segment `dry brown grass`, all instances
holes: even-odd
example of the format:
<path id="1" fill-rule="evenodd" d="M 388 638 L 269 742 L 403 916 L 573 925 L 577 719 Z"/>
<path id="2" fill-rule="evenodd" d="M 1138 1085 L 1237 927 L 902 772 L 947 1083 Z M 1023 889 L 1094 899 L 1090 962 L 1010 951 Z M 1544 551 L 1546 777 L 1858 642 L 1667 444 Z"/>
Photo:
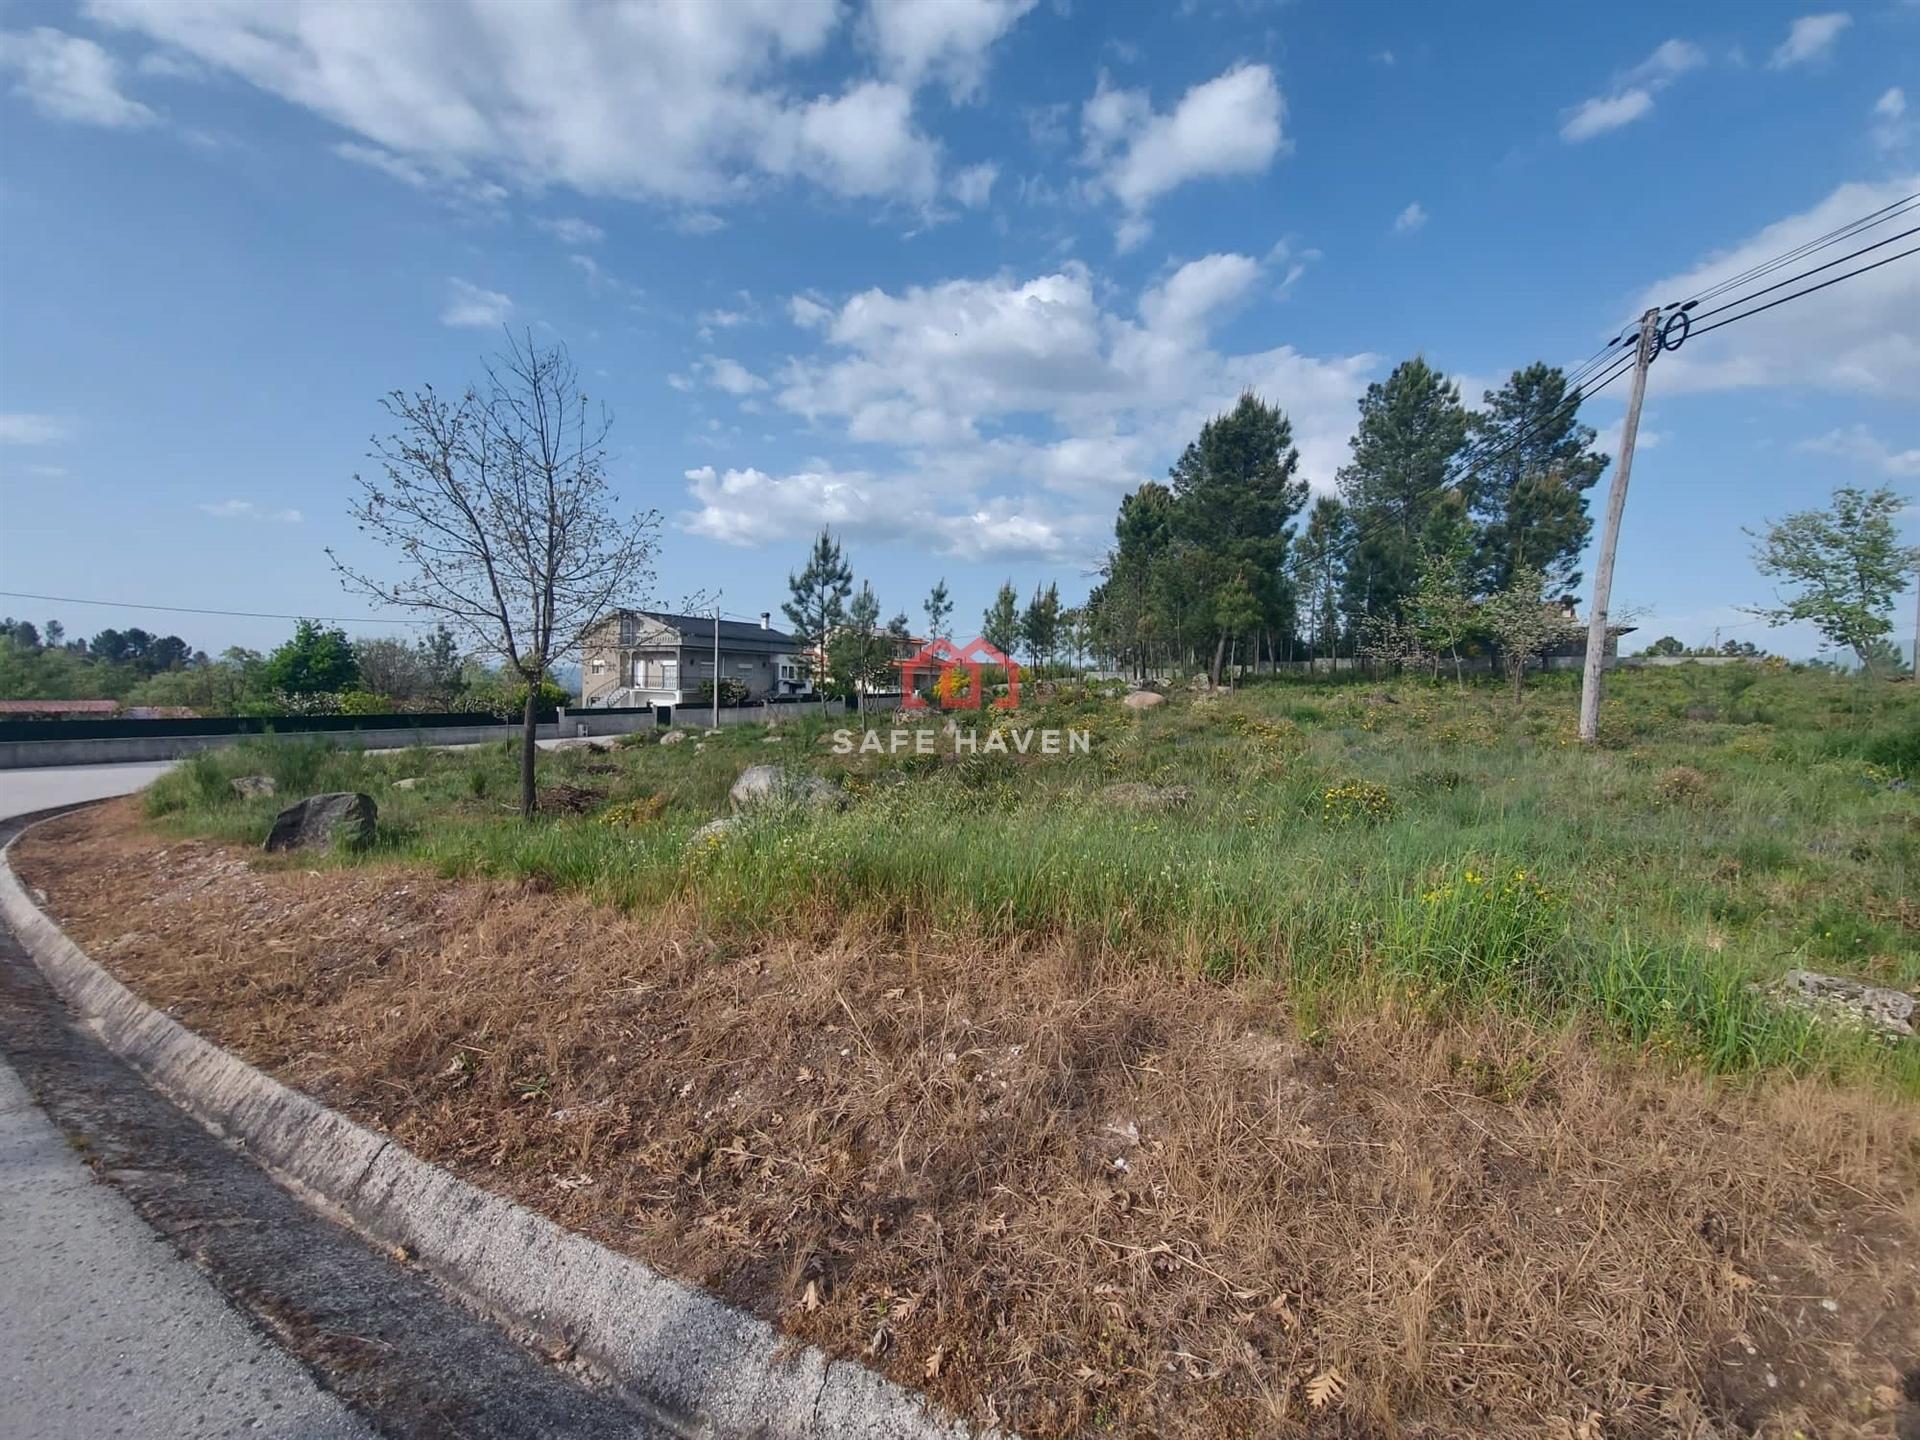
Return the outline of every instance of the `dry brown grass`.
<path id="1" fill-rule="evenodd" d="M 1580 1039 L 1499 1023 L 1441 1030 L 1387 1016 L 1337 1021 L 1305 1040 L 1271 985 L 1218 983 L 1053 945 L 985 954 L 956 936 L 881 936 L 822 918 L 811 933 L 751 948 L 705 940 L 693 915 L 621 916 L 576 897 L 398 870 L 272 871 L 217 846 L 156 840 L 124 804 L 43 827 L 18 847 L 16 862 L 76 937 L 149 998 L 252 1060 L 479 1182 L 776 1319 L 790 1333 L 924 1387 L 959 1413 L 1040 1436 L 1725 1436 L 1889 1437 L 1901 1421 L 1900 1374 L 1920 1357 L 1920 1123 L 1892 1100 L 1805 1083 L 1732 1087 L 1604 1055 Z"/>

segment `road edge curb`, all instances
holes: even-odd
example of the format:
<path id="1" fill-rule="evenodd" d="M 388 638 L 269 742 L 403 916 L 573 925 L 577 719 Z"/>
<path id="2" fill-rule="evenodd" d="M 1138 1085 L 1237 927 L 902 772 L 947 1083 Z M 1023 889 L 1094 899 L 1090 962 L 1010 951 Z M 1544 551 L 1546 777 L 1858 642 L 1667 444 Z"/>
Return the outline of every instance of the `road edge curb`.
<path id="1" fill-rule="evenodd" d="M 139 998 L 88 955 L 40 908 L 11 866 L 11 839 L 0 850 L 0 915 L 70 1010 L 102 1043 L 208 1130 L 240 1148 L 301 1199 L 383 1245 L 399 1249 L 482 1312 L 516 1330 L 571 1349 L 670 1426 L 689 1435 L 798 1440 L 1012 1440 L 999 1431 L 977 1431 L 937 1412 L 928 1400 L 861 1366 L 788 1341 L 769 1323 L 463 1180 L 255 1068 Z"/>

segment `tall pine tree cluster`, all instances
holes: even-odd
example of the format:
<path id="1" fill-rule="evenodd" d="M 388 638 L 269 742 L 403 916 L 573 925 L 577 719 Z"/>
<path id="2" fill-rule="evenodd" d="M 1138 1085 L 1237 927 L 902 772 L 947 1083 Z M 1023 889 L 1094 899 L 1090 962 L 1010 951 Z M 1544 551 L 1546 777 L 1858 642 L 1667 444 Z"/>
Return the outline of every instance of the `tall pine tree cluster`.
<path id="1" fill-rule="evenodd" d="M 1349 461 L 1336 475 L 1337 494 L 1309 499 L 1286 414 L 1251 394 L 1205 425 L 1162 482 L 1147 482 L 1121 501 L 1112 548 L 1086 610 L 1097 647 L 1135 670 L 1206 667 L 1216 684 L 1224 662 L 1353 654 L 1371 634 L 1446 632 L 1443 647 L 1458 656 L 1455 618 L 1479 600 L 1524 585 L 1564 593 L 1579 584 L 1578 562 L 1591 530 L 1587 496 L 1609 463 L 1594 447 L 1595 431 L 1578 420 L 1580 396 L 1559 369 L 1543 364 L 1528 365 L 1470 411 L 1454 382 L 1417 356 L 1371 386 L 1361 400 Z"/>

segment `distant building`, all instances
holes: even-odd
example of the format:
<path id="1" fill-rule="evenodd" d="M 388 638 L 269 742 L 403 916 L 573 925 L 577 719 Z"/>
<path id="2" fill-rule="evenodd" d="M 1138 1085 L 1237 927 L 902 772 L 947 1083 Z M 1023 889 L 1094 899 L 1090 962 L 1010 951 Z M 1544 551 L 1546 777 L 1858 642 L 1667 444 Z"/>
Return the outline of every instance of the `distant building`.
<path id="1" fill-rule="evenodd" d="M 199 712 L 191 708 L 178 706 L 135 706 L 123 708 L 122 702 L 110 699 L 85 700 L 0 700 L 0 719 L 22 720 L 81 719 L 199 719 Z"/>
<path id="2" fill-rule="evenodd" d="M 901 672 L 904 666 L 918 654 L 928 642 L 926 638 L 909 634 L 895 636 L 888 632 L 880 632 L 889 640 L 891 647 L 889 662 L 893 672 L 892 678 L 883 684 L 861 683 L 858 688 L 867 694 L 897 692 L 901 687 Z M 822 645 L 805 653 L 813 674 L 825 676 L 830 673 L 829 655 L 834 642 L 852 628 L 843 624 L 829 630 Z"/>
<path id="3" fill-rule="evenodd" d="M 582 639 L 582 706 L 588 708 L 694 704 L 701 698 L 701 686 L 714 678 L 716 625 L 721 680 L 738 682 L 749 700 L 811 694 L 810 669 L 800 641 L 772 627 L 767 613 L 756 623 L 649 611 L 621 610 L 589 628 Z"/>
<path id="4" fill-rule="evenodd" d="M 1566 639 L 1548 648 L 1542 656 L 1542 668 L 1556 670 L 1584 668 L 1588 637 L 1588 619 L 1580 616 L 1572 599 L 1563 599 L 1560 604 L 1570 632 Z M 1608 625 L 1601 666 L 1610 670 L 1619 664 L 1619 647 L 1621 636 L 1634 632 L 1638 627 L 1631 625 Z"/>
<path id="5" fill-rule="evenodd" d="M 35 720 L 93 718 L 105 718 L 117 715 L 121 708 L 120 702 L 112 699 L 88 700 L 0 700 L 0 719 Z"/>

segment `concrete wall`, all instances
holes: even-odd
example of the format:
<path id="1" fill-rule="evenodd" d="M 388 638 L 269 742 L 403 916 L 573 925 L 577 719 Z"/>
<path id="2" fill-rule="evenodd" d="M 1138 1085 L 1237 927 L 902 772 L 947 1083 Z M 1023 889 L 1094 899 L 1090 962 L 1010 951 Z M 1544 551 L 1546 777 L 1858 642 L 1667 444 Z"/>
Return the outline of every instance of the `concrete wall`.
<path id="1" fill-rule="evenodd" d="M 258 737 L 233 735 L 184 736 L 180 735 L 0 742 L 0 769 L 168 760 Z M 481 743 L 508 738 L 519 732 L 516 724 L 317 732 L 279 731 L 282 737 L 317 737 L 339 745 L 373 749 L 404 748 L 413 744 L 454 745 Z M 555 738 L 562 732 L 553 724 L 539 726 L 542 738 Z"/>
<path id="2" fill-rule="evenodd" d="M 612 711 L 585 709 L 563 709 L 552 731 L 557 738 L 621 735 L 655 728 L 658 723 L 656 713 L 649 711 Z M 548 727 L 542 727 L 543 738 Z"/>
<path id="3" fill-rule="evenodd" d="M 257 736 L 218 735 L 204 736 L 157 735 L 0 742 L 0 770 L 8 769 L 171 760 Z M 314 732 L 279 730 L 277 736 L 319 738 L 333 744 L 371 749 L 399 749 L 413 745 L 448 746 L 496 742 L 519 736 L 519 722 L 501 724 Z M 657 727 L 658 714 L 647 711 L 613 712 L 571 708 L 560 712 L 558 721 L 538 726 L 538 738 L 543 740 L 620 735 Z M 847 713 L 839 700 L 720 708 L 720 726 L 788 720 L 802 716 L 835 716 Z M 696 705 L 673 709 L 674 726 L 707 729 L 712 723 L 711 707 Z"/>
<path id="4" fill-rule="evenodd" d="M 1713 667 L 1764 664 L 1764 657 L 1744 656 L 1634 656 L 1623 659 L 1620 663 L 1627 668 L 1668 668 L 1686 665 L 1699 665 Z"/>
<path id="5" fill-rule="evenodd" d="M 1391 671 L 1391 665 L 1377 665 L 1347 657 L 1298 661 L 1270 662 L 1262 667 L 1262 674 L 1273 670 L 1284 675 L 1326 674 L 1355 672 L 1385 674 Z M 1538 668 L 1551 671 L 1580 670 L 1584 668 L 1584 657 L 1580 655 L 1546 656 Z M 1462 673 L 1483 675 L 1498 672 L 1497 662 L 1486 656 L 1462 658 L 1460 668 Z M 1623 663 L 1616 655 L 1608 654 L 1603 659 L 1603 669 L 1617 668 Z M 1452 658 L 1444 658 L 1440 666 L 1443 677 L 1455 673 Z M 1407 674 L 1426 673 L 1425 667 L 1402 667 Z"/>
<path id="6" fill-rule="evenodd" d="M 105 738 L 69 738 L 56 740 L 0 742 L 0 769 L 169 760 L 260 736 L 246 735 L 174 736 L 158 735 Z M 396 749 L 413 745 L 448 746 L 487 743 L 516 738 L 521 732 L 519 721 L 498 724 L 329 731 L 280 730 L 273 733 L 284 738 L 317 738 L 345 747 Z M 558 721 L 537 726 L 537 738 L 545 740 L 583 736 L 612 736 L 655 727 L 657 720 L 653 713 L 561 710 Z"/>
<path id="7" fill-rule="evenodd" d="M 842 701 L 784 702 L 777 705 L 745 705 L 733 707 L 722 706 L 717 714 L 720 727 L 744 724 L 780 722 L 805 716 L 834 716 L 847 713 Z M 671 707 L 671 727 L 700 729 L 713 728 L 714 712 L 711 704 L 692 703 Z"/>

